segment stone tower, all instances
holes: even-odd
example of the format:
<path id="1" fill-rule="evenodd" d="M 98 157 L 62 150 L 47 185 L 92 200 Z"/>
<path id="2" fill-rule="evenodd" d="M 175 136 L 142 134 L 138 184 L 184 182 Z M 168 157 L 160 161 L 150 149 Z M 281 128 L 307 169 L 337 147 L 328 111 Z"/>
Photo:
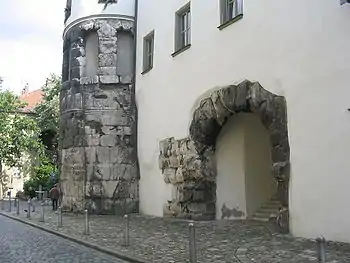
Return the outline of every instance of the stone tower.
<path id="1" fill-rule="evenodd" d="M 62 87 L 60 97 L 60 160 L 62 200 L 62 209 L 70 211 L 81 211 L 86 208 L 92 213 L 120 214 L 138 212 L 139 200 L 138 188 L 139 176 L 136 145 L 136 109 L 134 87 L 134 56 L 135 52 L 134 33 L 135 1 L 130 0 L 68 0 L 65 12 L 65 27 L 63 35 L 63 54 Z"/>

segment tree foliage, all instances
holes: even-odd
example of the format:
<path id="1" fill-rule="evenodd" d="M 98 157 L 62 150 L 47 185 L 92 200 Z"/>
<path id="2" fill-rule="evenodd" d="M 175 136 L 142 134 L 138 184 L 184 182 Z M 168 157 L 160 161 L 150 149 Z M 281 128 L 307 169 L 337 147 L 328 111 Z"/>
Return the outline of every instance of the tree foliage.
<path id="1" fill-rule="evenodd" d="M 57 167 L 53 164 L 52 164 L 50 160 L 46 159 L 47 160 L 43 159 L 39 166 L 35 167 L 34 170 L 33 175 L 24 184 L 24 194 L 29 197 L 32 198 L 37 195 L 35 191 L 38 190 L 40 185 L 42 186 L 42 190 L 47 191 L 49 191 L 59 179 L 57 175 L 58 175 Z"/>
<path id="2" fill-rule="evenodd" d="M 24 114 L 22 110 L 25 105 L 19 99 L 16 95 L 9 91 L 0 91 L 0 182 L 4 189 L 6 178 L 2 172 L 2 166 L 5 165 L 9 167 L 17 167 L 21 168 L 23 163 L 23 158 L 26 153 L 33 152 L 40 153 L 42 148 L 38 138 L 39 128 L 33 118 L 27 114 Z"/>
<path id="3" fill-rule="evenodd" d="M 61 79 L 59 75 L 51 74 L 42 89 L 44 93 L 43 101 L 35 107 L 34 112 L 36 115 L 36 120 L 39 127 L 41 131 L 41 137 L 42 141 L 45 146 L 46 150 L 46 154 L 53 162 L 57 161 L 58 142 L 59 112 L 59 95 L 61 84 Z"/>

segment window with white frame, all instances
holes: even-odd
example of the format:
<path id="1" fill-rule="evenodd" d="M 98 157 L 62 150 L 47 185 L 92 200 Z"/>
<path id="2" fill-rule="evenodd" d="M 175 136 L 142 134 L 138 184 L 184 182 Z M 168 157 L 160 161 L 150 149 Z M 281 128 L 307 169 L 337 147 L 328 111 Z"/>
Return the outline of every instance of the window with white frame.
<path id="1" fill-rule="evenodd" d="M 221 24 L 223 24 L 229 21 L 233 20 L 242 16 L 243 14 L 243 0 L 220 0 L 221 18 Z"/>
<path id="2" fill-rule="evenodd" d="M 143 72 L 146 72 L 152 69 L 153 67 L 154 48 L 154 30 L 144 37 L 143 46 Z"/>
<path id="3" fill-rule="evenodd" d="M 179 51 L 183 49 L 191 44 L 191 18 L 190 3 L 186 4 L 186 5 L 176 12 L 175 31 L 175 52 Z"/>

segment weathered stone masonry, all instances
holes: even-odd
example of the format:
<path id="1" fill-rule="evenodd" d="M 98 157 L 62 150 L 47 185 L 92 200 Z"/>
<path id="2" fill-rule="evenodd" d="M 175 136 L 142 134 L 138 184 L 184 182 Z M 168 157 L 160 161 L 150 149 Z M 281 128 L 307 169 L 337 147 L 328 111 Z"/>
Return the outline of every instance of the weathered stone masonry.
<path id="1" fill-rule="evenodd" d="M 70 211 L 81 211 L 86 208 L 92 213 L 113 213 L 120 214 L 138 212 L 138 205 L 139 201 L 138 188 L 139 175 L 137 162 L 136 141 L 136 111 L 135 96 L 132 86 L 133 74 L 132 70 L 133 58 L 133 42 L 134 34 L 132 21 L 117 19 L 98 19 L 80 23 L 71 28 L 65 36 L 63 51 L 64 55 L 62 76 L 63 82 L 60 96 L 61 106 L 60 144 L 61 152 L 61 186 L 63 193 L 62 203 L 63 209 Z M 86 35 L 96 32 L 98 37 L 97 72 L 96 76 L 86 76 Z M 126 43 L 131 43 L 129 47 Z"/>
<path id="2" fill-rule="evenodd" d="M 165 182 L 174 185 L 176 192 L 175 197 L 164 206 L 164 215 L 180 218 L 202 219 L 215 219 L 216 187 L 216 167 L 214 159 L 216 140 L 223 126 L 229 118 L 240 112 L 248 112 L 259 114 L 260 118 L 270 135 L 272 165 L 271 169 L 273 177 L 278 183 L 277 197 L 285 207 L 288 207 L 289 163 L 290 154 L 288 138 L 286 104 L 284 97 L 275 95 L 262 88 L 258 82 L 244 81 L 240 84 L 223 87 L 215 91 L 208 97 L 202 99 L 194 113 L 190 128 L 190 137 L 178 141 L 171 137 L 160 142 L 160 149 L 159 164 L 164 176 Z"/>

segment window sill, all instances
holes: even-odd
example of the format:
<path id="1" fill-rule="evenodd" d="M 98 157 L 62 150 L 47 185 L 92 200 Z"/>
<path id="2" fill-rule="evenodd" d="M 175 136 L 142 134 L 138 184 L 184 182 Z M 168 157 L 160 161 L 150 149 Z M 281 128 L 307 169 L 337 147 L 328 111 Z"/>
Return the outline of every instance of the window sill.
<path id="1" fill-rule="evenodd" d="M 239 14 L 241 15 L 238 15 L 235 17 L 225 22 L 219 26 L 217 27 L 220 31 L 221 30 L 229 26 L 242 18 L 243 18 L 243 14 Z"/>
<path id="2" fill-rule="evenodd" d="M 187 50 L 191 47 L 191 44 L 189 44 L 183 47 L 171 54 L 172 57 L 174 57 L 183 52 Z"/>
<path id="3" fill-rule="evenodd" d="M 150 67 L 142 71 L 141 74 L 143 75 L 147 73 L 153 69 L 153 65 L 152 67 Z"/>

